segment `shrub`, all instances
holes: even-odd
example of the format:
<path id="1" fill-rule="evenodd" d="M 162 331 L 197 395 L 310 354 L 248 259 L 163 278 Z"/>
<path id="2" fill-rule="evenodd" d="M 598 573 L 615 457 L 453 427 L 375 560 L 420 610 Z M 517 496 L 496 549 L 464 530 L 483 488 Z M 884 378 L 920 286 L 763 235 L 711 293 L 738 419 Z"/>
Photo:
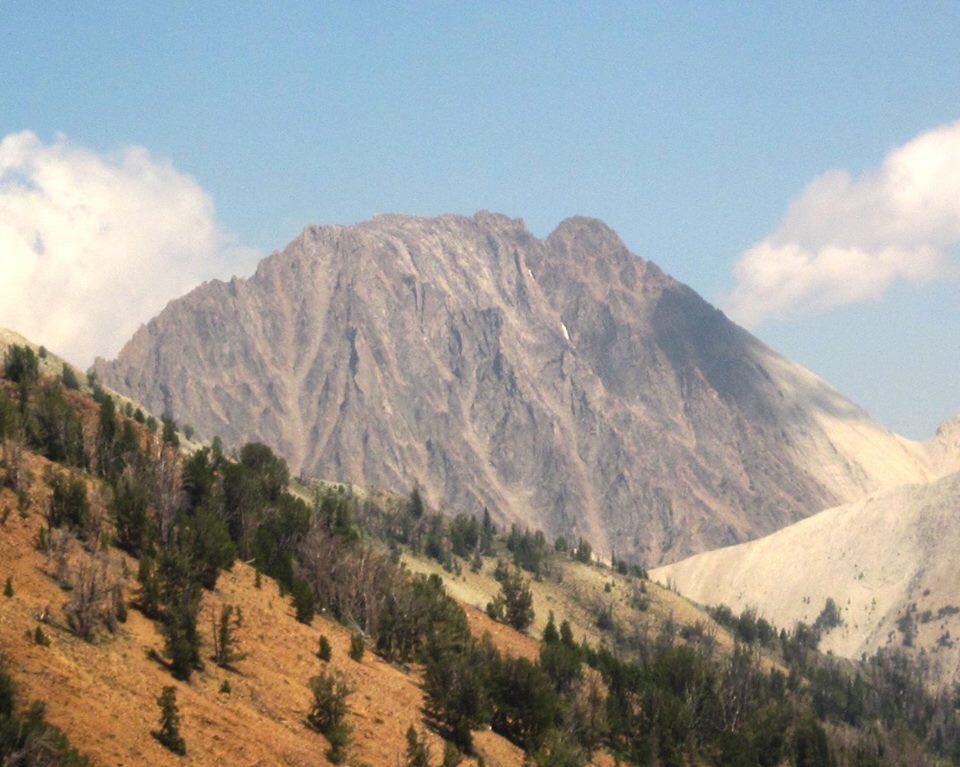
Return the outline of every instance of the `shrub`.
<path id="1" fill-rule="evenodd" d="M 828 632 L 833 628 L 841 626 L 843 622 L 840 610 L 835 601 L 831 598 L 827 598 L 824 607 L 816 619 L 813 626 L 814 630 L 821 635 Z"/>
<path id="2" fill-rule="evenodd" d="M 25 386 L 30 386 L 39 378 L 39 362 L 37 356 L 29 346 L 11 345 L 8 350 L 5 358 L 4 371 L 5 377 L 12 382 L 21 384 Z"/>
<path id="3" fill-rule="evenodd" d="M 424 736 L 419 735 L 414 726 L 411 724 L 406 733 L 407 749 L 406 747 L 404 767 L 429 767 L 429 747 Z"/>
<path id="4" fill-rule="evenodd" d="M 47 647 L 52 643 L 43 630 L 41 626 L 37 625 L 33 633 L 33 640 L 36 645 Z"/>
<path id="5" fill-rule="evenodd" d="M 61 379 L 64 387 L 73 390 L 78 390 L 80 387 L 80 383 L 77 375 L 73 368 L 69 364 L 64 364 Z"/>
<path id="6" fill-rule="evenodd" d="M 332 648 L 328 639 L 325 635 L 321 635 L 319 639 L 319 644 L 317 654 L 318 658 L 326 662 L 330 662 L 332 655 Z"/>
<path id="7" fill-rule="evenodd" d="M 314 617 L 315 609 L 315 597 L 312 588 L 306 581 L 296 578 L 293 582 L 291 592 L 297 620 L 302 623 L 309 625 Z"/>
<path id="8" fill-rule="evenodd" d="M 14 683 L 0 659 L 0 764 L 29 766 L 52 765 L 59 767 L 90 767 L 90 760 L 71 746 L 66 736 L 56 727 L 45 721 L 45 707 L 42 701 L 36 701 L 26 707 L 22 714 L 17 714 L 17 691 Z"/>
<path id="9" fill-rule="evenodd" d="M 56 382 L 48 381 L 41 386 L 37 387 L 32 412 L 25 420 L 27 443 L 51 461 L 81 467 L 86 466 L 87 459 L 84 441 L 82 421 L 63 394 L 63 387 Z"/>
<path id="10" fill-rule="evenodd" d="M 181 719 L 176 701 L 176 691 L 174 687 L 168 686 L 163 688 L 161 695 L 156 699 L 161 711 L 159 730 L 153 733 L 159 742 L 170 751 L 179 755 L 186 755 L 185 743 L 179 731 L 179 727 Z"/>
<path id="11" fill-rule="evenodd" d="M 340 763 L 344 757 L 344 749 L 349 739 L 349 728 L 344 719 L 349 710 L 347 699 L 352 691 L 339 673 L 322 672 L 310 679 L 309 686 L 313 696 L 313 703 L 307 718 L 308 723 L 327 738 L 330 748 L 325 755 L 331 762 Z"/>
<path id="12" fill-rule="evenodd" d="M 12 582 L 12 576 L 8 576 L 5 581 L 4 586 L 3 593 L 4 597 L 9 598 L 14 597 L 14 592 Z"/>
<path id="13" fill-rule="evenodd" d="M 429 649 L 424 678 L 424 688 L 429 714 L 442 724 L 455 744 L 468 755 L 474 751 L 471 730 L 489 723 L 490 701 L 487 686 L 488 677 L 493 671 L 490 655 L 474 645 L 464 652 L 460 652 L 453 648 L 445 650 L 437 648 Z"/>
<path id="14" fill-rule="evenodd" d="M 505 573 L 501 581 L 501 591 L 497 598 L 487 606 L 487 614 L 496 620 L 504 621 L 519 631 L 523 631 L 534 621 L 533 598 L 528 581 L 523 578 L 519 570 L 514 569 Z"/>
<path id="15" fill-rule="evenodd" d="M 447 741 L 444 744 L 444 749 L 441 767 L 456 767 L 462 762 L 462 756 L 459 750 L 453 743 Z"/>
<path id="16" fill-rule="evenodd" d="M 49 478 L 49 483 L 53 491 L 49 502 L 47 518 L 48 524 L 51 528 L 58 528 L 65 525 L 75 530 L 81 539 L 85 538 L 89 521 L 90 509 L 87 497 L 86 486 L 82 478 L 54 471 Z"/>
<path id="17" fill-rule="evenodd" d="M 592 563 L 592 548 L 589 542 L 580 537 L 573 557 L 579 562 L 586 564 Z"/>
<path id="18" fill-rule="evenodd" d="M 567 733 L 561 733 L 556 730 L 550 730 L 544 738 L 542 744 L 532 755 L 530 763 L 536 767 L 577 767 L 584 763 L 584 755 L 576 742 Z"/>
<path id="19" fill-rule="evenodd" d="M 354 633 L 351 637 L 350 643 L 349 654 L 350 658 L 359 663 L 362 659 L 365 648 L 364 640 L 362 634 L 358 633 Z"/>
<path id="20" fill-rule="evenodd" d="M 149 491 L 145 482 L 135 473 L 128 469 L 118 479 L 113 487 L 113 497 L 109 506 L 114 518 L 118 545 L 136 556 L 140 555 L 147 547 L 152 530 L 150 517 L 148 513 L 149 500 Z"/>
<path id="21" fill-rule="evenodd" d="M 179 447 L 179 438 L 177 432 L 177 424 L 171 416 L 165 415 L 162 418 L 162 439 L 164 443 L 173 447 Z"/>

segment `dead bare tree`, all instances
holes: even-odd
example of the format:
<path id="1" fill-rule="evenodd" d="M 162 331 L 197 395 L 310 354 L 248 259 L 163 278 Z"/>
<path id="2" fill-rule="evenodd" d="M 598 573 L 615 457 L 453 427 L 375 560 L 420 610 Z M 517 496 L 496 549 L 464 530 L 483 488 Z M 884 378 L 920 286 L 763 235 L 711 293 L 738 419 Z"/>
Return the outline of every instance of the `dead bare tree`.
<path id="1" fill-rule="evenodd" d="M 83 555 L 71 573 L 73 588 L 71 599 L 63 608 L 70 629 L 79 637 L 87 641 L 93 641 L 97 626 L 102 623 L 111 633 L 116 631 L 122 606 L 122 587 L 117 579 L 110 574 L 110 569 L 106 558 Z"/>
<path id="2" fill-rule="evenodd" d="M 11 440 L 4 440 L 2 446 L 2 463 L 3 469 L 2 484 L 19 493 L 24 489 L 25 479 L 25 471 L 23 467 L 23 447 L 19 441 Z"/>
<path id="3" fill-rule="evenodd" d="M 156 456 L 153 462 L 152 495 L 158 533 L 161 543 L 169 543 L 177 512 L 182 504 L 181 465 L 178 451 L 172 447 L 159 442 L 156 446 Z"/>
<path id="4" fill-rule="evenodd" d="M 55 564 L 54 577 L 60 587 L 65 590 L 70 590 L 74 587 L 72 571 L 70 565 L 70 554 L 76 537 L 69 530 L 47 528 L 51 545 L 48 551 L 48 558 L 52 557 Z"/>

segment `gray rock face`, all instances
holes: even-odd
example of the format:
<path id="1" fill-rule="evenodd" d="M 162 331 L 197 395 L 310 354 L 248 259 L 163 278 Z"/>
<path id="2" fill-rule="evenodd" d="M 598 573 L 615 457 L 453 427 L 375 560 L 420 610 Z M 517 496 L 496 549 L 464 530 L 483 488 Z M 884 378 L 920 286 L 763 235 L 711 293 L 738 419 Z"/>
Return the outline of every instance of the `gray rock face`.
<path id="1" fill-rule="evenodd" d="M 104 383 L 231 445 L 262 440 L 286 457 L 295 472 L 407 492 L 417 482 L 431 504 L 453 512 L 479 513 L 485 505 L 496 518 L 540 528 L 550 535 L 584 535 L 604 556 L 613 551 L 653 564 L 761 535 L 879 484 L 881 471 L 858 458 L 851 433 L 881 441 L 908 473 L 926 471 L 912 445 L 882 430 L 822 381 L 775 354 L 691 291 L 627 250 L 615 233 L 595 219 L 569 218 L 544 240 L 536 239 L 520 221 L 484 212 L 471 217 L 378 217 L 361 225 L 309 227 L 284 250 L 264 260 L 250 279 L 206 283 L 173 303 L 135 335 L 113 362 L 98 360 L 94 368 Z"/>

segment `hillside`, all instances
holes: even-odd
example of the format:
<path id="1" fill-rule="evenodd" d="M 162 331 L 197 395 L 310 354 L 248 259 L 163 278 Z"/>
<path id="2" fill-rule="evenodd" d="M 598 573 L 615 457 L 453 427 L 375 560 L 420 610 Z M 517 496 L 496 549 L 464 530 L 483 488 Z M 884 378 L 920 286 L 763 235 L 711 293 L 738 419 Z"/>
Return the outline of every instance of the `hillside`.
<path id="1" fill-rule="evenodd" d="M 0 646 L 27 698 L 45 700 L 48 718 L 64 730 L 73 744 L 99 764 L 179 764 L 183 761 L 163 748 L 150 733 L 156 729 L 159 712 L 154 700 L 165 685 L 175 685 L 190 765 L 329 764 L 323 755 L 328 743 L 304 721 L 311 702 L 306 682 L 324 666 L 342 671 L 354 688 L 348 720 L 354 731 L 351 759 L 371 765 L 393 765 L 406 748 L 405 731 L 411 723 L 423 730 L 423 694 L 416 674 L 398 668 L 368 653 L 360 664 L 349 659 L 350 630 L 320 617 L 310 627 L 297 622 L 287 599 L 281 598 L 272 580 L 257 591 L 252 568 L 238 564 L 205 599 L 204 624 L 210 624 L 210 612 L 225 603 L 241 607 L 244 617 L 239 639 L 246 656 L 233 673 L 211 664 L 187 684 L 176 682 L 149 654 L 163 650 L 163 639 L 155 624 L 133 609 L 119 633 L 93 646 L 71 635 L 58 608 L 67 598 L 52 576 L 52 567 L 33 547 L 37 517 L 23 522 L 15 514 L 0 531 L 0 551 L 4 576 L 12 573 L 15 596 L 0 603 Z M 492 733 L 478 735 L 478 750 L 488 764 L 517 765 L 523 760 L 518 749 Z M 29 635 L 38 624 L 35 615 L 51 604 L 54 613 L 42 627 L 52 642 L 49 647 L 37 646 Z M 333 659 L 325 665 L 314 656 L 321 632 L 333 645 Z M 442 752 L 441 738 L 427 732 L 434 754 Z M 225 680 L 231 685 L 229 694 L 218 691 Z M 210 635 L 209 625 L 202 626 L 203 635 Z M 127 582 L 129 594 L 136 584 Z"/>
<path id="2" fill-rule="evenodd" d="M 839 606 L 843 624 L 826 634 L 821 647 L 844 657 L 857 658 L 885 647 L 925 649 L 936 678 L 945 681 L 960 679 L 960 516 L 960 472 L 931 483 L 904 486 L 825 511 L 759 540 L 698 555 L 653 571 L 650 576 L 704 605 L 726 604 L 738 612 L 750 607 L 777 625 L 790 627 L 797 621 L 813 623 L 829 597 Z M 951 426 L 940 429 L 944 438 Z"/>
<path id="3" fill-rule="evenodd" d="M 535 238 L 519 220 L 484 212 L 471 217 L 382 216 L 355 226 L 309 227 L 283 250 L 264 260 L 250 279 L 206 283 L 173 303 L 136 333 L 114 361 L 99 360 L 94 367 L 103 383 L 228 445 L 263 440 L 287 459 L 295 473 L 387 488 L 404 494 L 417 483 L 432 506 L 478 515 L 485 506 L 499 523 L 518 522 L 555 536 L 586 537 L 608 560 L 614 553 L 651 565 L 766 534 L 821 509 L 890 485 L 927 480 L 956 464 L 957 453 L 942 455 L 890 433 L 817 377 L 776 354 L 652 263 L 630 253 L 614 232 L 596 219 L 568 218 L 546 239 Z"/>
<path id="4" fill-rule="evenodd" d="M 215 590 L 204 592 L 198 619 L 206 654 L 212 652 L 212 620 L 226 604 L 242 611 L 242 625 L 236 630 L 243 657 L 227 670 L 210 661 L 187 682 L 174 680 L 163 658 L 165 641 L 160 625 L 136 608 L 138 560 L 118 548 L 91 547 L 72 532 L 49 529 L 54 478 L 64 472 L 83 481 L 90 507 L 88 515 L 98 525 L 109 524 L 113 491 L 95 472 L 68 467 L 22 447 L 7 431 L 10 384 L 0 379 L 0 578 L 10 585 L 11 595 L 0 598 L 0 670 L 11 670 L 22 701 L 43 701 L 46 715 L 93 764 L 182 764 L 153 737 L 159 713 L 155 700 L 164 686 L 175 686 L 190 765 L 273 764 L 304 765 L 331 764 L 324 756 L 328 742 L 305 721 L 311 704 L 307 681 L 323 669 L 341 672 L 352 689 L 347 720 L 352 732 L 349 750 L 352 765 L 398 764 L 407 746 L 406 730 L 414 724 L 436 756 L 443 752 L 443 740 L 427 725 L 421 667 L 392 664 L 368 651 L 359 663 L 347 657 L 354 630 L 320 614 L 306 624 L 297 620 L 288 595 L 269 577 L 259 578 L 251 566 L 238 562 L 219 578 Z M 86 573 L 103 567 L 104 576 L 117 583 L 126 606 L 121 623 L 97 629 L 92 642 L 78 637 L 68 608 Z M 490 765 L 519 765 L 524 759 L 519 748 L 490 731 L 475 735 L 476 754 Z M 85 393 L 60 389 L 62 396 L 78 419 L 89 450 L 95 441 L 99 406 Z M 536 657 L 538 642 L 480 616 L 474 622 L 479 637 L 493 627 L 496 641 L 506 650 Z M 59 376 L 61 363 L 51 355 L 41 361 L 42 376 Z M 321 634 L 332 644 L 332 659 L 325 663 L 315 656 Z M 49 644 L 38 644 L 34 633 L 39 629 Z M 17 345 L 21 338 L 8 333 L 4 340 Z M 0 736 L 0 763 L 8 757 Z M 48 377 L 39 386 L 50 386 Z"/>
<path id="5" fill-rule="evenodd" d="M 0 608 L 0 757 L 24 765 L 62 764 L 71 745 L 98 763 L 176 763 L 170 753 L 185 744 L 190 764 L 425 764 L 414 752 L 427 743 L 445 765 L 477 763 L 547 767 L 621 763 L 740 764 L 835 760 L 843 764 L 932 764 L 960 755 L 960 721 L 950 699 L 930 699 L 920 677 L 903 679 L 903 661 L 880 658 L 861 668 L 821 657 L 806 629 L 777 635 L 762 621 L 723 618 L 720 626 L 683 599 L 647 581 L 643 570 L 618 558 L 612 567 L 594 563 L 588 542 L 549 541 L 539 530 L 497 529 L 488 517 L 446 516 L 429 509 L 416 491 L 406 498 L 328 483 L 305 487 L 290 479 L 287 465 L 263 444 L 248 444 L 229 457 L 217 445 L 185 448 L 171 422 L 159 425 L 94 385 L 88 393 L 43 372 L 31 349 L 17 344 L 8 350 L 0 383 L 0 557 L 4 587 Z M 159 696 L 178 711 L 159 740 Z"/>

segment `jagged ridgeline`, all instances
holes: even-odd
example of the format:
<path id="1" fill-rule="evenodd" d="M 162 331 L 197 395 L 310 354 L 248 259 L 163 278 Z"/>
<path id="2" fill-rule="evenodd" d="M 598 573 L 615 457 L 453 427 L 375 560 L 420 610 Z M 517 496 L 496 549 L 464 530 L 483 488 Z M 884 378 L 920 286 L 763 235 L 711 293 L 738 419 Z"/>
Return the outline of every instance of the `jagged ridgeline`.
<path id="1" fill-rule="evenodd" d="M 32 348 L 15 346 L 6 354 L 0 386 L 0 569 L 6 583 L 0 603 L 0 759 L 26 765 L 87 763 L 70 743 L 108 763 L 170 763 L 183 753 L 196 764 L 234 763 L 269 744 L 269 759 L 282 752 L 287 763 L 420 764 L 432 747 L 449 764 L 576 765 L 620 761 L 632 764 L 919 764 L 960 755 L 960 730 L 952 698 L 928 696 L 915 667 L 904 658 L 880 656 L 862 668 L 818 655 L 819 627 L 780 631 L 752 616 L 717 612 L 719 624 L 701 612 L 687 623 L 674 620 L 683 601 L 647 581 L 644 571 L 619 559 L 613 569 L 592 562 L 589 542 L 549 541 L 541 531 L 499 530 L 489 517 L 445 517 L 430 509 L 419 496 L 358 495 L 343 486 L 303 488 L 291 480 L 286 462 L 263 444 L 250 443 L 228 456 L 218 444 L 187 451 L 173 421 L 159 422 L 96 385 L 90 389 L 42 372 Z M 487 608 L 490 615 L 522 630 L 534 621 L 534 598 L 548 583 L 556 595 L 601 581 L 600 596 L 590 592 L 600 642 L 577 638 L 565 615 L 541 617 L 540 642 L 466 611 L 447 593 L 441 575 L 415 575 L 400 562 L 425 569 L 433 561 L 456 583 L 461 572 L 492 573 L 500 589 Z M 44 692 L 51 718 L 42 704 L 29 704 L 21 689 Z M 637 599 L 629 613 L 615 593 Z"/>
<path id="2" fill-rule="evenodd" d="M 769 533 L 807 515 L 889 484 L 926 480 L 934 472 L 927 449 L 886 431 L 824 382 L 773 352 L 687 288 L 626 249 L 615 233 L 595 219 L 569 218 L 544 240 L 533 236 L 521 221 L 490 213 L 432 218 L 381 216 L 360 225 L 309 227 L 285 249 L 264 260 L 251 278 L 203 284 L 139 330 L 113 362 L 98 361 L 94 369 L 107 385 L 197 428 L 207 440 L 218 434 L 231 447 L 255 440 L 268 444 L 288 461 L 294 473 L 405 491 L 415 482 L 434 506 L 478 516 L 486 506 L 498 523 L 515 521 L 553 536 L 584 537 L 607 560 L 614 554 L 648 566 Z"/>

